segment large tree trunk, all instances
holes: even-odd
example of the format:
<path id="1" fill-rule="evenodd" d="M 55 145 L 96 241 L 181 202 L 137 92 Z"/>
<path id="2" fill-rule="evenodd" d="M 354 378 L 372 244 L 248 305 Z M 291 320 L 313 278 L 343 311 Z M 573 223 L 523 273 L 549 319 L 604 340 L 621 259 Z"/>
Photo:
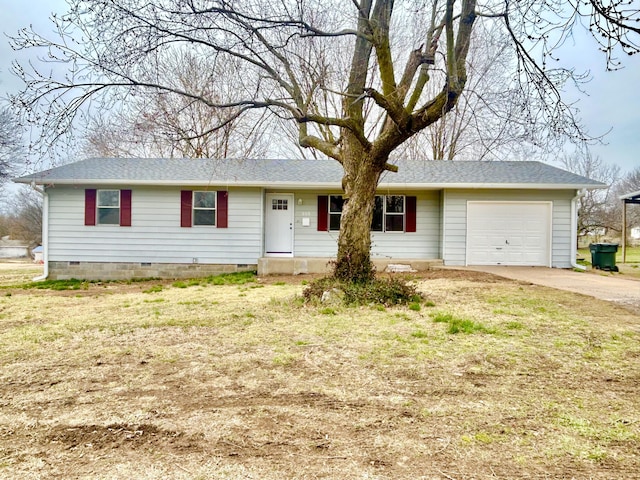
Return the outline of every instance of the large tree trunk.
<path id="1" fill-rule="evenodd" d="M 353 282 L 367 282 L 373 280 L 375 274 L 370 257 L 371 238 L 370 233 L 376 190 L 380 175 L 383 170 L 385 162 L 370 157 L 369 153 L 361 147 L 357 141 L 352 141 L 345 149 L 343 164 L 345 174 L 343 178 L 343 186 L 345 202 L 342 213 L 340 231 L 338 239 L 338 249 L 337 260 L 334 271 L 334 277 L 343 280 Z"/>

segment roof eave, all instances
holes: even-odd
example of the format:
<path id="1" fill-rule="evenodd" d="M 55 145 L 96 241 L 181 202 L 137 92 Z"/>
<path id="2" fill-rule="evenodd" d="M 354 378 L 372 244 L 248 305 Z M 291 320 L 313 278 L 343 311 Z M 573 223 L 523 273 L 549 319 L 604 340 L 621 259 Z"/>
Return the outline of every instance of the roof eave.
<path id="1" fill-rule="evenodd" d="M 190 180 L 177 180 L 165 181 L 143 180 L 109 179 L 49 179 L 30 177 L 20 177 L 12 180 L 17 183 L 32 184 L 47 186 L 79 186 L 83 185 L 102 186 L 115 186 L 119 185 L 140 186 L 177 186 L 187 187 L 210 186 L 258 187 L 271 189 L 284 188 L 309 189 L 333 189 L 342 187 L 340 182 L 276 182 L 223 180 L 206 182 Z M 556 184 L 542 183 L 448 183 L 444 182 L 424 183 L 405 183 L 381 182 L 377 189 L 435 190 L 444 189 L 523 189 L 546 190 L 597 189 L 607 188 L 606 184 L 580 184 L 560 183 Z"/>
<path id="2" fill-rule="evenodd" d="M 623 195 L 622 195 L 618 198 L 621 200 L 629 199 L 640 196 L 640 191 L 637 191 L 635 192 L 630 193 Z"/>

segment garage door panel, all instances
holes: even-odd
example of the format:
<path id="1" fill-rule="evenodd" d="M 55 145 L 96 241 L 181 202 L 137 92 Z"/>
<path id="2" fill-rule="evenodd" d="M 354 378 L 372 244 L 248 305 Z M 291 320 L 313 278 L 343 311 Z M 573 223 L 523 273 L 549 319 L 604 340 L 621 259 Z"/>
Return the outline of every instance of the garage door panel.
<path id="1" fill-rule="evenodd" d="M 523 265 L 550 266 L 551 206 L 550 202 L 467 202 L 467 265 Z"/>

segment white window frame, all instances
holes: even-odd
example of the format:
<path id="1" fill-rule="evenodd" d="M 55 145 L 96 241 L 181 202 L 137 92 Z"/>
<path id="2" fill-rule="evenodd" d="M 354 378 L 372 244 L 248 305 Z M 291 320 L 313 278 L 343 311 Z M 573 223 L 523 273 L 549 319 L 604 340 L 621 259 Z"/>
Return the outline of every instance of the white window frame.
<path id="1" fill-rule="evenodd" d="M 98 189 L 96 195 L 96 225 L 119 225 L 120 223 L 121 196 L 121 191 L 118 189 Z M 117 192 L 117 205 L 101 205 L 101 192 Z M 101 210 L 116 210 L 118 214 L 117 215 L 117 221 L 113 222 L 102 222 L 100 214 Z"/>
<path id="2" fill-rule="evenodd" d="M 406 217 L 407 213 L 406 202 L 406 195 L 377 195 L 374 197 L 382 199 L 382 230 L 370 230 L 371 232 L 384 233 L 405 233 L 406 229 Z M 403 210 L 402 212 L 387 212 L 387 197 L 401 197 Z M 402 230 L 386 230 L 386 222 L 387 216 L 402 216 Z M 329 195 L 328 204 L 328 227 L 329 231 L 340 231 L 331 228 L 331 216 L 340 214 L 340 221 L 342 214 L 342 210 L 338 211 L 331 211 L 331 197 L 342 197 L 342 195 Z"/>
<path id="3" fill-rule="evenodd" d="M 328 227 L 329 231 L 339 231 L 340 227 L 337 229 L 331 229 L 331 219 L 332 215 L 334 216 L 338 216 L 339 220 L 338 225 L 341 226 L 342 209 L 344 205 L 344 199 L 342 195 L 329 195 L 328 202 Z M 331 210 L 332 201 L 331 200 L 332 197 L 341 198 L 342 200 L 342 207 L 339 211 L 337 210 Z"/>
<path id="4" fill-rule="evenodd" d="M 406 229 L 406 195 L 376 195 L 376 198 L 382 198 L 382 209 L 381 230 L 371 230 L 372 232 L 385 233 L 405 233 Z M 401 197 L 403 200 L 403 212 L 387 212 L 387 197 Z M 402 216 L 402 230 L 387 230 L 386 225 L 387 216 Z"/>
<path id="5" fill-rule="evenodd" d="M 217 226 L 217 192 L 208 190 L 194 190 L 192 193 L 192 226 L 197 227 L 213 227 Z M 213 195 L 213 207 L 200 207 L 196 206 L 196 194 L 209 194 Z M 213 223 L 196 223 L 196 211 L 213 211 Z"/>

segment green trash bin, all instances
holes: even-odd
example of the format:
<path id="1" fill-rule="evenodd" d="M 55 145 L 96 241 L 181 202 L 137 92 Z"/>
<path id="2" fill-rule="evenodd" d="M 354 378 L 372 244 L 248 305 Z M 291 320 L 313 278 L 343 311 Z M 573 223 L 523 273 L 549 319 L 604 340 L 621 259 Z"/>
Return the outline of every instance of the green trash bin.
<path id="1" fill-rule="evenodd" d="M 589 245 L 592 259 L 592 267 L 598 269 L 618 272 L 619 270 L 616 264 L 616 255 L 618 248 L 618 244 L 602 243 L 593 243 Z"/>

